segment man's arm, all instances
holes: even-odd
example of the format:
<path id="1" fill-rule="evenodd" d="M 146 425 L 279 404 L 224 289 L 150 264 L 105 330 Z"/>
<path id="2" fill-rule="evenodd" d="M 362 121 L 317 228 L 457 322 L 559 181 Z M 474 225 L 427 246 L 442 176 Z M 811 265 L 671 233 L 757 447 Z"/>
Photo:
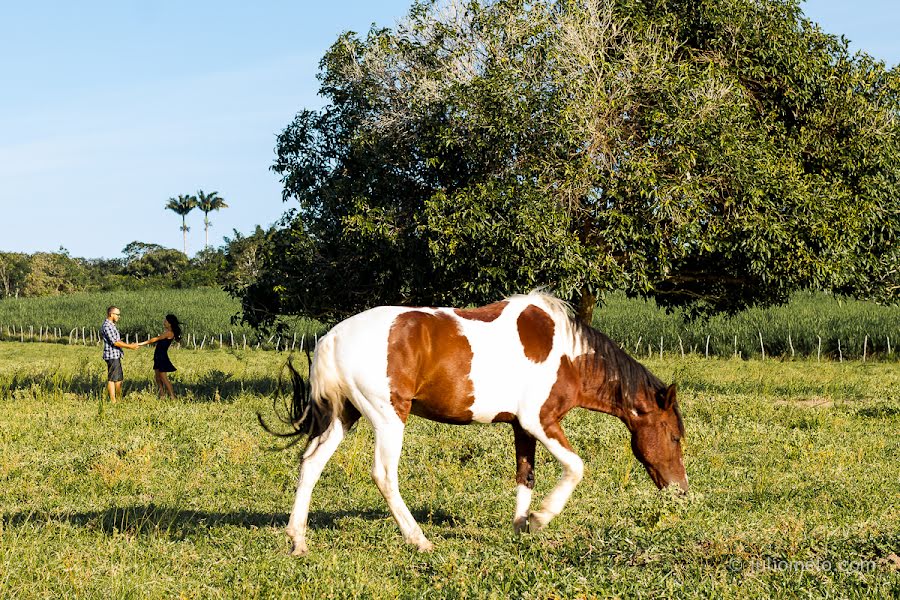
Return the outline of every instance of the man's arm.
<path id="1" fill-rule="evenodd" d="M 134 350 L 138 349 L 138 344 L 134 343 L 128 343 L 118 340 L 113 345 L 118 348 L 122 348 Z"/>

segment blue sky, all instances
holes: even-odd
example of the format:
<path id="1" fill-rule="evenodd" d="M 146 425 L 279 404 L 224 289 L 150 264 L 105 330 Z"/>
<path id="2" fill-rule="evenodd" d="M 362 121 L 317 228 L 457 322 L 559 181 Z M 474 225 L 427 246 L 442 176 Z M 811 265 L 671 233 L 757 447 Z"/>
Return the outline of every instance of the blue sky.
<path id="1" fill-rule="evenodd" d="M 277 176 L 270 171 L 276 136 L 300 109 L 321 107 L 316 76 L 319 59 L 341 31 L 366 32 L 372 23 L 392 27 L 407 11 L 412 0 L 246 1 L 107 1 L 63 2 L 12 0 L 0 4 L 0 251 L 54 251 L 62 246 L 78 257 L 118 257 L 123 247 L 134 239 L 181 249 L 180 217 L 162 208 L 169 197 L 198 190 L 217 191 L 231 206 L 211 216 L 210 242 L 218 244 L 235 229 L 247 233 L 257 224 L 268 226 L 286 210 Z M 900 9 L 894 0 L 808 0 L 803 10 L 828 32 L 847 36 L 854 50 L 863 50 L 892 65 L 900 61 Z M 202 212 L 189 214 L 189 254 L 203 245 Z"/>

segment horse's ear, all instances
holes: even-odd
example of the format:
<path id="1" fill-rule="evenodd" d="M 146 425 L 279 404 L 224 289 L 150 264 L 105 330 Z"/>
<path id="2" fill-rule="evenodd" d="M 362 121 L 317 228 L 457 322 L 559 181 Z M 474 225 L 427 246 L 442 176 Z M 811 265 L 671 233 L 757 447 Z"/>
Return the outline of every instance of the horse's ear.
<path id="1" fill-rule="evenodd" d="M 662 392 L 659 404 L 661 409 L 665 411 L 671 410 L 676 401 L 677 391 L 677 385 L 673 383 Z"/>

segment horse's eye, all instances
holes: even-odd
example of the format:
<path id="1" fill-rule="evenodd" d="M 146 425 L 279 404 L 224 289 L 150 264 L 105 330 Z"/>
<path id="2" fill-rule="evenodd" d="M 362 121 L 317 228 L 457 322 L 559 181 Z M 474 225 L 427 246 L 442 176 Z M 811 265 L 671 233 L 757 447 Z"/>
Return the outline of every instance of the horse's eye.
<path id="1" fill-rule="evenodd" d="M 681 438 L 677 436 L 672 436 L 672 439 L 674 443 L 679 443 L 681 440 Z"/>

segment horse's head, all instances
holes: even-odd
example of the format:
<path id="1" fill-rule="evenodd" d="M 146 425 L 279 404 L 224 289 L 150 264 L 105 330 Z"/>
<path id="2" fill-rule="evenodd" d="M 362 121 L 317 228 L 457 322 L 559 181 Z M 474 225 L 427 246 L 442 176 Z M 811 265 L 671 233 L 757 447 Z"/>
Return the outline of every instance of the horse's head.
<path id="1" fill-rule="evenodd" d="M 660 489 L 672 485 L 677 484 L 684 493 L 688 490 L 688 481 L 684 465 L 681 441 L 684 435 L 684 429 L 676 398 L 676 386 L 674 385 L 655 390 L 649 386 L 638 392 L 633 407 L 623 419 L 631 432 L 631 444 L 635 457 L 643 464 L 652 480 Z"/>

